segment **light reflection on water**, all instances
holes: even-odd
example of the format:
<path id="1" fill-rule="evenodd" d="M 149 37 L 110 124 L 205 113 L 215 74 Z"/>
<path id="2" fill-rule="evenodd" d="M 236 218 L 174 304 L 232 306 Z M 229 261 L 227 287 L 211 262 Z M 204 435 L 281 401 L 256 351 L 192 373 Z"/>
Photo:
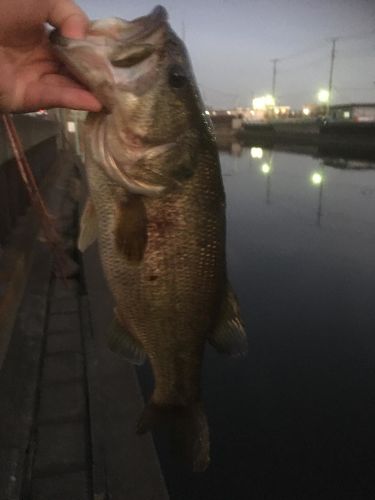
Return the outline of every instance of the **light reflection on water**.
<path id="1" fill-rule="evenodd" d="M 228 239 L 228 265 L 243 288 L 254 279 L 250 271 L 246 272 L 247 265 L 256 266 L 258 261 L 268 258 L 282 267 L 286 255 L 295 266 L 302 259 L 304 263 L 302 273 L 308 274 L 308 267 L 315 268 L 317 273 L 324 273 L 326 266 L 333 271 L 325 275 L 328 283 L 335 267 L 342 266 L 341 277 L 354 272 L 375 278 L 375 164 L 346 161 L 346 168 L 340 168 L 343 162 L 335 159 L 325 160 L 304 155 L 266 150 L 256 154 L 249 148 L 244 148 L 234 156 L 224 152 L 220 154 L 227 199 Z"/>
<path id="2" fill-rule="evenodd" d="M 227 244 L 229 275 L 240 302 L 249 338 L 249 356 L 243 361 L 229 360 L 208 349 L 203 373 L 204 397 L 212 435 L 212 464 L 206 473 L 197 476 L 181 472 L 170 457 L 162 457 L 162 465 L 172 500 L 197 500 L 203 498 L 221 500 L 264 499 L 321 499 L 344 498 L 348 491 L 353 492 L 352 498 L 375 498 L 373 455 L 375 408 L 375 171 L 370 163 L 345 164 L 343 160 L 324 160 L 304 155 L 265 150 L 256 152 L 236 147 L 233 154 L 221 152 L 221 163 L 227 198 L 228 239 Z"/>
<path id="3" fill-rule="evenodd" d="M 362 231 L 371 233 L 371 224 L 373 223 L 375 194 L 375 165 L 368 162 L 320 159 L 308 156 L 260 149 L 254 153 L 254 148 L 244 148 L 234 156 L 224 152 L 221 155 L 222 170 L 225 181 L 230 217 L 232 213 L 230 205 L 234 204 L 241 212 L 246 211 L 251 219 L 253 209 L 259 210 L 263 203 L 272 207 L 265 214 L 280 218 L 284 216 L 289 227 L 295 218 L 304 219 L 306 224 L 315 223 L 329 228 L 333 231 L 354 232 Z M 252 157 L 259 154 L 261 150 L 261 157 Z M 232 216 L 237 219 L 238 212 Z"/>

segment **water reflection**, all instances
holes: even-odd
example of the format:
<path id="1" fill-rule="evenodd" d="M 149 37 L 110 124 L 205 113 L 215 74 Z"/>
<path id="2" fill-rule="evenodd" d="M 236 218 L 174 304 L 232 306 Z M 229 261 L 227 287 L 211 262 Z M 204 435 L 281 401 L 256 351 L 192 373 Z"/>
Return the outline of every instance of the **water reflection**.
<path id="1" fill-rule="evenodd" d="M 269 204 L 271 203 L 271 180 L 273 168 L 273 154 L 270 150 L 264 154 L 263 148 L 258 148 L 258 150 L 255 157 L 252 158 L 258 158 L 262 160 L 260 169 L 261 173 L 265 176 L 266 182 L 266 203 Z"/>
<path id="2" fill-rule="evenodd" d="M 254 143 L 239 142 L 236 138 L 231 135 L 218 135 L 216 141 L 220 152 L 228 152 L 237 157 L 241 156 L 244 149 L 249 151 L 251 159 L 262 159 L 264 151 L 273 151 L 310 156 L 313 158 L 317 158 L 326 165 L 341 169 L 370 170 L 375 168 L 375 157 L 367 152 L 356 149 L 350 150 L 348 144 L 344 150 L 333 147 L 328 148 L 315 145 L 301 144 L 297 145 L 289 144 L 275 144 L 271 142 L 258 143 Z"/>
<path id="3" fill-rule="evenodd" d="M 285 182 L 281 181 L 282 174 L 289 183 L 288 189 L 292 192 L 296 189 L 302 191 L 311 190 L 310 194 L 306 196 L 306 201 L 312 198 L 314 208 L 316 225 L 321 227 L 324 214 L 324 206 L 325 198 L 330 192 L 326 190 L 334 189 L 334 185 L 326 186 L 338 177 L 325 170 L 340 170 L 348 172 L 363 172 L 375 170 L 375 160 L 325 157 L 316 157 L 317 149 L 308 148 L 309 155 L 302 155 L 299 148 L 294 152 L 289 145 L 288 151 L 282 150 L 278 151 L 258 146 L 245 146 L 237 142 L 228 142 L 224 145 L 219 142 L 219 148 L 227 168 L 223 170 L 224 176 L 230 176 L 240 172 L 246 162 L 246 158 L 250 159 L 248 167 L 256 171 L 264 184 L 264 202 L 270 206 L 274 195 L 280 202 L 280 196 L 275 190 L 280 188 L 285 189 Z M 372 194 L 373 187 L 362 186 L 361 193 Z M 309 172 L 305 174 L 303 186 L 301 184 L 301 172 L 305 173 L 307 163 Z M 299 157 L 303 165 L 300 171 L 295 166 Z M 299 194 L 291 194 L 291 199 Z"/>
<path id="4" fill-rule="evenodd" d="M 375 161 L 368 160 L 364 159 L 358 159 L 336 158 L 326 158 L 322 160 L 324 165 L 330 166 L 335 168 L 344 169 L 367 170 L 371 170 L 375 168 Z"/>
<path id="5" fill-rule="evenodd" d="M 318 194 L 319 192 L 318 198 L 317 221 L 317 225 L 320 226 L 321 224 L 321 219 L 323 212 L 323 191 L 324 181 L 325 179 L 323 170 L 324 166 L 323 162 L 319 165 L 321 166 L 321 170 L 319 171 L 314 171 L 312 175 L 311 176 L 311 181 L 313 185 L 314 186 L 318 188 Z"/>
<path id="6" fill-rule="evenodd" d="M 262 159 L 263 157 L 263 148 L 259 147 L 251 147 L 250 150 L 250 154 L 251 158 L 256 159 Z"/>

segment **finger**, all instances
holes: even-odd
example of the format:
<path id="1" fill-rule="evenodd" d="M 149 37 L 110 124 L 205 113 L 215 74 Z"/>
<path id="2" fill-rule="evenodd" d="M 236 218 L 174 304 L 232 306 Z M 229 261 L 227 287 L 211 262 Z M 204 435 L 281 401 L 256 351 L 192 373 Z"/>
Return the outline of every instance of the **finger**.
<path id="1" fill-rule="evenodd" d="M 71 38 L 84 38 L 89 24 L 89 20 L 86 14 L 75 4 L 73 0 L 66 0 L 57 2 L 52 0 L 50 1 L 51 6 L 48 17 L 48 22 L 55 27 L 59 29 L 63 36 Z"/>
<path id="2" fill-rule="evenodd" d="M 44 75 L 42 79 L 42 84 L 50 87 L 71 88 L 84 90 L 88 91 L 88 89 L 86 88 L 71 75 L 68 71 L 63 68 L 58 73 L 48 74 Z"/>
<path id="3" fill-rule="evenodd" d="M 67 108 L 90 111 L 100 111 L 102 107 L 101 103 L 88 91 L 73 85 L 68 86 L 67 82 L 62 82 L 62 85 L 51 85 L 47 83 L 40 83 L 32 85 L 28 89 L 24 99 L 24 110 L 34 110 L 44 108 L 49 108 L 58 107 Z"/>

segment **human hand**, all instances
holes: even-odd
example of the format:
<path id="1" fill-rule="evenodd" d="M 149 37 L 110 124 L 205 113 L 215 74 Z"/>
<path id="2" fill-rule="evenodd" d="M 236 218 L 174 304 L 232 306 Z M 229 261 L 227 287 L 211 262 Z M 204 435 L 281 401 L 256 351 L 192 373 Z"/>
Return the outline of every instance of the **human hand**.
<path id="1" fill-rule="evenodd" d="M 50 45 L 47 32 L 44 23 L 48 23 L 57 28 L 65 36 L 72 38 L 80 38 L 84 37 L 89 21 L 83 11 L 71 0 L 0 0 L 0 112 L 22 112 L 35 111 L 43 108 L 62 107 L 92 111 L 99 111 L 102 106 L 97 99 L 70 76 L 55 56 Z"/>

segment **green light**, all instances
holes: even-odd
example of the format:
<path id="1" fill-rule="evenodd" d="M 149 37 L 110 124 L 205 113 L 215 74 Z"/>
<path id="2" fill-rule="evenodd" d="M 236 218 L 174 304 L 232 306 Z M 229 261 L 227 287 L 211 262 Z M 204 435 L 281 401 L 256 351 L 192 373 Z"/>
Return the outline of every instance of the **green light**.
<path id="1" fill-rule="evenodd" d="M 318 172 L 314 172 L 311 177 L 311 181 L 313 184 L 318 186 L 319 185 L 323 182 L 323 178 L 322 174 Z"/>
<path id="2" fill-rule="evenodd" d="M 268 175 L 270 173 L 271 169 L 270 165 L 267 163 L 265 163 L 261 166 L 261 170 L 263 174 Z"/>

